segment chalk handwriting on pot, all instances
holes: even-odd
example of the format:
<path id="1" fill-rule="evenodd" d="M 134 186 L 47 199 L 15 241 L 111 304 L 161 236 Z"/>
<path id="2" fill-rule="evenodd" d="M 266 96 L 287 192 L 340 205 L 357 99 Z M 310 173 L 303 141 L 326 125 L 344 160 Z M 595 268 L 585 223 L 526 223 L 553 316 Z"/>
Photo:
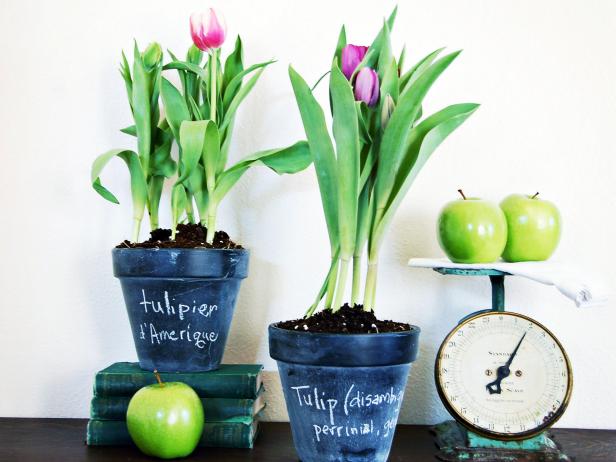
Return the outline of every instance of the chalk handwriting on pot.
<path id="1" fill-rule="evenodd" d="M 183 341 L 194 343 L 197 348 L 204 349 L 207 343 L 213 343 L 217 341 L 219 336 L 218 332 L 192 331 L 189 323 L 186 328 L 177 330 L 159 329 L 152 323 L 142 323 L 140 326 L 140 340 L 148 340 L 153 344 L 160 344 L 168 341 L 172 342 Z"/>
<path id="2" fill-rule="evenodd" d="M 211 318 L 219 310 L 217 305 L 193 302 L 189 304 L 181 303 L 175 303 L 175 298 L 169 296 L 168 291 L 164 291 L 163 300 L 148 300 L 145 289 L 142 289 L 142 301 L 138 304 L 143 307 L 143 315 L 152 315 L 164 323 L 164 318 L 177 318 L 177 325 L 172 328 L 165 326 L 161 327 L 153 322 L 140 322 L 139 327 L 139 339 L 154 344 L 159 344 L 170 342 L 184 342 L 193 343 L 196 348 L 203 349 L 209 344 L 216 342 L 219 337 L 219 333 L 215 331 L 205 331 L 192 328 L 188 317 L 195 318 Z"/>
<path id="3" fill-rule="evenodd" d="M 144 307 L 145 314 L 150 312 L 170 316 L 178 316 L 180 320 L 184 320 L 186 314 L 192 313 L 193 314 L 199 313 L 198 314 L 205 317 L 210 317 L 212 313 L 218 310 L 218 305 L 209 305 L 206 303 L 199 304 L 195 301 L 190 305 L 180 303 L 175 306 L 170 303 L 168 291 L 164 291 L 164 300 L 161 305 L 161 300 L 147 300 L 145 289 L 142 290 L 143 301 L 139 303 Z"/>
<path id="4" fill-rule="evenodd" d="M 328 424 L 312 424 L 316 441 L 320 442 L 324 436 L 341 438 L 362 435 L 368 435 L 388 437 L 395 428 L 397 417 L 403 398 L 403 390 L 395 391 L 393 387 L 383 393 L 365 392 L 359 389 L 352 383 L 344 395 L 344 400 L 339 399 L 311 385 L 291 386 L 295 393 L 299 406 L 312 408 L 316 412 L 323 412 L 327 419 Z M 391 407 L 387 420 L 382 423 L 375 421 L 373 416 L 358 424 L 350 425 L 341 421 L 354 412 L 358 412 L 371 407 Z M 395 415 L 390 414 L 392 411 Z"/>

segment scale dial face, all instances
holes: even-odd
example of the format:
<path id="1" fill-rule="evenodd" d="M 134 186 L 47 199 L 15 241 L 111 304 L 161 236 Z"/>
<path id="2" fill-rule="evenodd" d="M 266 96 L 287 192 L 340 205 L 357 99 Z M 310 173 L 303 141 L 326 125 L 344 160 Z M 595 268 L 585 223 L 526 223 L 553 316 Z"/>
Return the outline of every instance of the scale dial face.
<path id="1" fill-rule="evenodd" d="M 535 435 L 554 424 L 563 413 L 569 401 L 572 387 L 572 373 L 570 363 L 562 346 L 550 331 L 532 319 L 516 313 L 491 311 L 478 314 L 463 321 L 450 332 L 439 349 L 435 369 L 435 375 L 438 392 L 445 406 L 455 419 L 470 430 L 483 436 L 504 440 L 524 439 Z"/>

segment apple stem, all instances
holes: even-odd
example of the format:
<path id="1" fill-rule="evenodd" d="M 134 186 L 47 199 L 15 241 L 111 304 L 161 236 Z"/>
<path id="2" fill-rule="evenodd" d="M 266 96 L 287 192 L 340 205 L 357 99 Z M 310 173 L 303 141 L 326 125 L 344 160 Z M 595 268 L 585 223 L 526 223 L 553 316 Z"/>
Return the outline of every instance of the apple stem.
<path id="1" fill-rule="evenodd" d="M 160 376 L 160 375 L 157 370 L 154 370 L 153 372 L 157 380 L 161 387 L 164 387 L 165 385 Z"/>
<path id="2" fill-rule="evenodd" d="M 467 199 L 462 189 L 458 189 L 458 191 L 464 200 L 468 200 Z"/>
<path id="3" fill-rule="evenodd" d="M 537 198 L 537 197 L 539 194 L 539 192 L 537 192 L 530 198 L 533 199 Z"/>

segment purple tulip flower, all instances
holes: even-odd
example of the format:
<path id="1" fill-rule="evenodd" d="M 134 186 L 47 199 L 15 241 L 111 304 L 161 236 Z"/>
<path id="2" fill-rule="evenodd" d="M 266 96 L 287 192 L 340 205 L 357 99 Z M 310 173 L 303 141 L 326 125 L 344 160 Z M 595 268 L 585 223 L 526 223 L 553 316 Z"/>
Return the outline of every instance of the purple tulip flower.
<path id="1" fill-rule="evenodd" d="M 379 79 L 377 73 L 372 69 L 364 66 L 358 73 L 355 80 L 354 89 L 354 93 L 356 101 L 363 101 L 369 106 L 374 106 L 377 102 L 379 98 Z"/>
<path id="2" fill-rule="evenodd" d="M 369 47 L 349 44 L 342 49 L 341 55 L 341 69 L 346 78 L 347 78 L 349 81 L 353 73 L 366 54 Z"/>

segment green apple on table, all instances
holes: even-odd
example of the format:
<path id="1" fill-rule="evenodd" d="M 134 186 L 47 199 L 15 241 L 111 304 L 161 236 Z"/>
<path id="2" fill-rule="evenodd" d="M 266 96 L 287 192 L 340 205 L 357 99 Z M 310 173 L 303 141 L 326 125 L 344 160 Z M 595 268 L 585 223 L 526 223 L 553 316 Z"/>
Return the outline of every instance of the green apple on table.
<path id="1" fill-rule="evenodd" d="M 505 247 L 507 239 L 507 225 L 504 213 L 497 204 L 489 201 L 475 198 L 467 198 L 461 190 L 458 191 L 463 198 L 446 204 L 440 214 L 438 222 L 438 233 L 439 243 L 442 249 L 453 262 L 460 263 L 490 263 L 496 261 L 501 255 Z"/>
<path id="2" fill-rule="evenodd" d="M 136 445 L 144 454 L 166 459 L 185 457 L 191 454 L 195 449 L 202 435 L 204 424 L 204 413 L 201 401 L 195 391 L 185 383 L 177 382 L 162 382 L 158 373 L 154 370 L 158 383 L 141 388 L 130 400 L 126 417 L 129 434 Z"/>
<path id="3" fill-rule="evenodd" d="M 561 231 L 561 220 L 559 211 L 552 202 L 540 199 L 537 192 L 534 196 L 518 194 L 513 194 L 505 198 L 500 205 L 507 219 L 508 231 L 508 240 L 502 256 L 504 260 L 509 262 L 532 261 L 540 261 L 547 260 L 552 254 L 559 243 Z"/>

